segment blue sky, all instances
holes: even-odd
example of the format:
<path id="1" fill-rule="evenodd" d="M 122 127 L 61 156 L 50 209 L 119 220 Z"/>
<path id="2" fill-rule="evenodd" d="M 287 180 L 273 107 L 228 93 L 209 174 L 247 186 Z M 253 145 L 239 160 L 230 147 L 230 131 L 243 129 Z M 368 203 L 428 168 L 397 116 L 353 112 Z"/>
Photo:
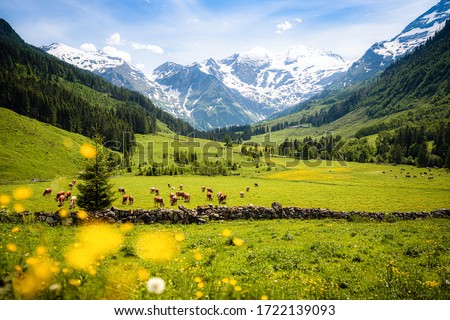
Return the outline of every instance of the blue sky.
<path id="1" fill-rule="evenodd" d="M 104 0 L 6 0 L 0 2 L 0 17 L 8 21 L 25 41 L 36 46 L 47 45 L 54 42 L 64 43 L 76 48 L 91 49 L 104 49 L 110 54 L 120 56 L 149 73 L 157 66 L 167 61 L 185 64 L 210 58 L 221 59 L 238 52 L 248 51 L 259 45 L 271 51 L 284 51 L 293 46 L 306 45 L 332 51 L 350 60 L 357 59 L 375 42 L 389 39 L 400 33 L 406 25 L 438 2 L 438 0 L 230 0 L 124 0 L 120 1 Z"/>

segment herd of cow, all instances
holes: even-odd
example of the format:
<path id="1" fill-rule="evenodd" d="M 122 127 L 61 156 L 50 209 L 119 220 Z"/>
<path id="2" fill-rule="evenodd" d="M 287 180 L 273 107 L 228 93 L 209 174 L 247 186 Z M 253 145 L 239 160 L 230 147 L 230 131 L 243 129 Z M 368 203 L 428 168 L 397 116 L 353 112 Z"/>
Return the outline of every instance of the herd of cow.
<path id="1" fill-rule="evenodd" d="M 77 198 L 75 197 L 77 196 L 73 196 L 71 190 L 76 183 L 75 179 L 68 185 L 70 190 L 68 191 L 60 191 L 56 194 L 55 201 L 59 202 L 58 203 L 58 206 L 63 206 L 65 201 L 68 200 L 70 201 L 70 205 L 69 208 L 71 209 L 75 208 Z M 51 195 L 52 191 L 53 191 L 52 188 L 46 188 L 43 193 L 43 196 Z"/>
<path id="2" fill-rule="evenodd" d="M 169 196 L 169 201 L 171 206 L 176 205 L 178 201 L 190 202 L 191 198 L 191 195 L 183 190 L 183 185 L 180 183 L 179 191 L 175 191 L 175 187 L 168 183 L 168 188 L 172 191 Z M 75 207 L 77 198 L 71 194 L 71 190 L 76 183 L 76 180 L 72 180 L 72 182 L 68 185 L 70 190 L 66 192 L 64 191 L 57 192 L 55 199 L 60 207 L 63 206 L 66 200 L 70 199 L 70 210 Z M 162 207 L 165 205 L 163 197 L 161 197 L 159 189 L 155 187 L 150 187 L 150 194 L 154 194 L 154 205 Z M 127 195 L 124 187 L 118 187 L 118 193 L 122 195 L 122 206 L 127 204 L 132 205 L 134 202 L 134 195 Z M 202 186 L 201 191 L 206 193 L 206 198 L 209 202 L 213 200 L 213 188 Z M 217 195 L 218 203 L 221 204 L 225 203 L 227 199 L 227 194 L 218 191 Z M 52 189 L 47 187 L 44 191 L 43 196 L 51 195 Z M 242 198 L 244 198 L 244 193 L 242 190 L 239 195 Z M 250 192 L 250 187 L 246 186 L 246 192 Z M 258 183 L 255 182 L 253 186 L 258 187 Z"/>

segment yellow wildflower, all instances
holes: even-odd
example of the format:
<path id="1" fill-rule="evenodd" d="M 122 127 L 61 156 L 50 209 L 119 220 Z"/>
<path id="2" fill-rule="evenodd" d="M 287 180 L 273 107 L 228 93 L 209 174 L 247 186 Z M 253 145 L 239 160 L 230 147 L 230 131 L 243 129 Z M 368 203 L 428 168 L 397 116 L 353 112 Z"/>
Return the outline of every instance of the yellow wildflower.
<path id="1" fill-rule="evenodd" d="M 96 149 L 91 144 L 85 143 L 83 144 L 82 144 L 80 148 L 80 152 L 82 156 L 88 159 L 92 159 L 96 157 Z"/>

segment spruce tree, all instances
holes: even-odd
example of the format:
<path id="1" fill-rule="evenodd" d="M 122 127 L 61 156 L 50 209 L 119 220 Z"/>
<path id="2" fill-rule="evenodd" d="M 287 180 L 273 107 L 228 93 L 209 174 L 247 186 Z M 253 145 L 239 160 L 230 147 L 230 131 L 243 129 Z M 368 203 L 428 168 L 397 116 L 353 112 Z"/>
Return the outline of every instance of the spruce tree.
<path id="1" fill-rule="evenodd" d="M 108 169 L 108 158 L 103 149 L 103 139 L 98 133 L 93 137 L 95 152 L 95 156 L 88 160 L 84 172 L 78 177 L 83 181 L 77 185 L 79 192 L 77 203 L 81 208 L 91 212 L 102 210 L 111 206 L 112 202 L 115 200 L 113 188 L 113 184 L 109 182 L 110 173 Z"/>

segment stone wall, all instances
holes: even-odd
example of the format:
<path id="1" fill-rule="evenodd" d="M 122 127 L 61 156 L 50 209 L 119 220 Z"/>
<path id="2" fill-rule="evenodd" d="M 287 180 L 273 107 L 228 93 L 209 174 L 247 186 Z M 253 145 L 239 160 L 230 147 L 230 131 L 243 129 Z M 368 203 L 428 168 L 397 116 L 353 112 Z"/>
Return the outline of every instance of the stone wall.
<path id="1" fill-rule="evenodd" d="M 254 206 L 229 207 L 223 206 L 200 206 L 194 209 L 189 209 L 179 206 L 178 209 L 162 208 L 147 210 L 140 209 L 132 210 L 122 210 L 117 208 L 113 208 L 98 212 L 88 214 L 88 220 L 97 220 L 112 223 L 120 222 L 122 223 L 129 222 L 133 223 L 152 224 L 158 223 L 165 224 L 172 224 L 176 223 L 185 224 L 202 224 L 216 220 L 224 221 L 237 220 L 263 220 L 286 219 L 345 219 L 349 221 L 386 221 L 407 220 L 431 218 L 450 218 L 450 209 L 442 209 L 430 212 L 403 212 L 381 213 L 354 211 L 350 212 L 336 211 L 325 209 L 313 208 L 283 207 L 278 203 L 273 203 L 271 208 L 266 207 Z M 36 221 L 46 223 L 53 225 L 61 224 L 66 225 L 78 224 L 80 222 L 75 211 L 69 213 L 68 218 L 61 218 L 58 213 L 39 212 L 31 213 L 27 212 L 20 214 L 9 215 L 0 212 L 0 221 L 14 219 L 18 222 L 23 221 Z"/>

